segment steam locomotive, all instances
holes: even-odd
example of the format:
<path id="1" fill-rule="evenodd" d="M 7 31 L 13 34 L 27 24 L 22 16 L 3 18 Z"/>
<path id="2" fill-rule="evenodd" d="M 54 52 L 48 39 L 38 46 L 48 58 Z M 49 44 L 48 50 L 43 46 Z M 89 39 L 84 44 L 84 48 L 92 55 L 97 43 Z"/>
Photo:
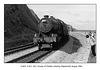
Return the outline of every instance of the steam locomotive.
<path id="1" fill-rule="evenodd" d="M 58 43 L 61 37 L 65 36 L 69 37 L 68 31 L 68 27 L 67 24 L 65 24 L 62 20 L 54 18 L 53 16 L 49 17 L 48 15 L 45 15 L 44 18 L 41 19 L 38 25 L 39 31 L 39 33 L 38 34 L 34 34 L 33 41 L 34 43 L 38 45 L 38 48 L 39 50 L 45 47 L 45 48 L 49 48 L 53 49 L 54 48 L 54 44 Z"/>

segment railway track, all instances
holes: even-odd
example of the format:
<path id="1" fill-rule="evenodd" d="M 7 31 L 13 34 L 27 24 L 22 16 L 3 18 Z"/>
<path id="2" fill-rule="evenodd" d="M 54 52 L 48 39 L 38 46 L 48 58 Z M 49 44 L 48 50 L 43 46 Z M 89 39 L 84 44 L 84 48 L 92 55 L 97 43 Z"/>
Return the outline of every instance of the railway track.
<path id="1" fill-rule="evenodd" d="M 16 63 L 33 63 L 37 60 L 38 60 L 46 55 L 52 51 L 36 51 L 34 54 L 34 52 L 28 55 L 27 57 L 20 60 L 16 61 Z"/>
<path id="2" fill-rule="evenodd" d="M 7 55 L 12 54 L 16 52 L 24 50 L 28 48 L 30 48 L 34 46 L 37 46 L 32 43 L 30 43 L 28 44 L 19 46 L 5 50 L 4 51 L 4 55 Z"/>
<path id="3" fill-rule="evenodd" d="M 18 48 L 7 50 L 9 51 L 4 52 L 4 62 L 7 63 L 29 63 L 34 62 L 39 59 L 51 52 L 51 50 L 47 51 L 49 50 L 38 50 L 38 47 L 35 45 L 29 44 L 31 45 L 26 45 Z"/>

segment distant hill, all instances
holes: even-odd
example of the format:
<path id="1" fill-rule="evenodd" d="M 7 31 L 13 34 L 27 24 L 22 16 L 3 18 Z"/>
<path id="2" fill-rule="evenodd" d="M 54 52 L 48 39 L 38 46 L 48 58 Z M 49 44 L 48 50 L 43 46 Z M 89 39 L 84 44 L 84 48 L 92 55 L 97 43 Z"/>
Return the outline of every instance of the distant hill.
<path id="1" fill-rule="evenodd" d="M 96 30 L 77 30 L 75 31 L 83 32 L 87 32 L 91 31 L 92 32 L 96 32 Z"/>

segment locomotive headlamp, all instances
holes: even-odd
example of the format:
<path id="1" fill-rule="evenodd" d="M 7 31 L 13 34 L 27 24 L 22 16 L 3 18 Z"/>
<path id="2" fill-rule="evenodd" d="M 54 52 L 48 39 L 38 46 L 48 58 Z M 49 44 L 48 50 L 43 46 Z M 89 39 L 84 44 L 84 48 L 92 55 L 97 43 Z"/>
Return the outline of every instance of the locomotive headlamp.
<path id="1" fill-rule="evenodd" d="M 50 44 L 51 46 L 53 45 L 51 44 Z"/>
<path id="2" fill-rule="evenodd" d="M 54 35 L 55 34 L 51 34 L 52 38 Z"/>
<path id="3" fill-rule="evenodd" d="M 56 38 L 54 38 L 54 42 L 56 42 Z"/>
<path id="4" fill-rule="evenodd" d="M 34 34 L 34 37 L 38 36 L 36 35 L 38 34 Z"/>
<path id="5" fill-rule="evenodd" d="M 40 41 L 43 41 L 42 37 L 41 39 L 40 37 Z"/>

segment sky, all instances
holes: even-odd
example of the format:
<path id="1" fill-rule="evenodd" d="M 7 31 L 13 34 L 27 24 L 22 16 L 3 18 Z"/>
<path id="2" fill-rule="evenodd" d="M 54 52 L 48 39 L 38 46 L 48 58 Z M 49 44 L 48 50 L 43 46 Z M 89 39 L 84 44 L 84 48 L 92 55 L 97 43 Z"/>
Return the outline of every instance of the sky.
<path id="1" fill-rule="evenodd" d="M 38 3 L 38 5 L 34 4 L 36 5 L 32 4 L 34 5 L 31 4 L 26 5 L 35 12 L 40 19 L 43 18 L 44 15 L 54 16 L 56 18 L 60 19 L 66 23 L 67 24 L 69 24 L 73 26 L 74 28 L 82 30 L 95 30 L 96 28 L 96 5 L 71 5 L 70 4 L 66 5 L 68 4 L 64 5 L 66 4 L 60 5 L 45 5 L 47 4 L 43 5 L 39 5 Z"/>

